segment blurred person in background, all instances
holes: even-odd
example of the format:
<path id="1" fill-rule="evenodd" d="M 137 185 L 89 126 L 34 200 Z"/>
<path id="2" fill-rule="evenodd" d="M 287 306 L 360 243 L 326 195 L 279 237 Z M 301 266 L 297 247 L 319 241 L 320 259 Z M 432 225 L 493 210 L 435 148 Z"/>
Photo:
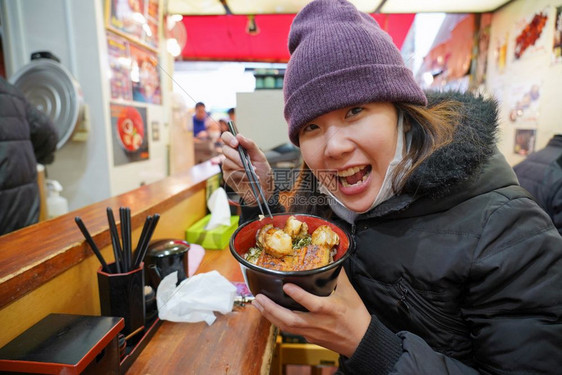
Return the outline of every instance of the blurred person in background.
<path id="1" fill-rule="evenodd" d="M 559 233 L 562 234 L 562 134 L 556 134 L 543 149 L 528 155 L 525 160 L 514 166 L 513 168 L 518 178 L 520 185 L 532 194 L 539 204 L 549 215 L 558 229 Z"/>
<path id="2" fill-rule="evenodd" d="M 230 108 L 227 112 L 228 117 L 229 121 L 233 121 L 231 122 L 236 123 L 236 119 L 235 108 Z"/>
<path id="3" fill-rule="evenodd" d="M 0 235 L 13 231 L 38 222 L 40 203 L 39 187 L 37 181 L 37 163 L 44 164 L 49 164 L 53 162 L 58 138 L 57 131 L 48 116 L 33 107 L 18 89 L 0 77 Z"/>
<path id="4" fill-rule="evenodd" d="M 229 119 L 226 119 L 222 118 L 218 120 L 220 127 L 221 134 L 225 132 L 225 131 L 229 131 L 228 124 Z"/>
<path id="5" fill-rule="evenodd" d="M 193 116 L 193 131 L 194 137 L 205 137 L 207 136 L 206 132 L 209 120 L 209 116 L 206 110 L 206 105 L 202 102 L 198 102 L 195 106 L 195 113 Z M 202 132 L 206 133 L 201 134 Z"/>

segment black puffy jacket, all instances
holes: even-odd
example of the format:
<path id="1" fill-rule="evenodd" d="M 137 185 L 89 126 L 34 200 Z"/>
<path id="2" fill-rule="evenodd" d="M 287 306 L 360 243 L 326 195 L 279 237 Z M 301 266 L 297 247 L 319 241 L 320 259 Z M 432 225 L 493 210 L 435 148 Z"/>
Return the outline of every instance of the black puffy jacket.
<path id="1" fill-rule="evenodd" d="M 34 223 L 38 222 L 40 200 L 37 182 L 37 162 L 47 164 L 53 161 L 55 151 L 58 138 L 56 129 L 48 117 L 33 107 L 25 98 L 21 92 L 0 77 L 0 235 L 10 232 Z"/>
<path id="2" fill-rule="evenodd" d="M 456 132 L 454 142 L 434 153 L 409 179 L 403 192 L 357 218 L 352 226 L 337 218 L 332 218 L 351 232 L 356 242 L 356 251 L 345 266 L 347 274 L 372 316 L 371 324 L 353 356 L 340 360 L 340 373 L 350 374 L 560 374 L 562 370 L 562 239 L 548 216 L 518 184 L 512 169 L 495 147 L 496 108 L 493 102 L 462 94 L 436 94 L 428 97 L 431 103 L 450 97 L 463 103 L 464 122 Z M 243 221 L 255 216 L 255 209 L 244 206 Z"/>

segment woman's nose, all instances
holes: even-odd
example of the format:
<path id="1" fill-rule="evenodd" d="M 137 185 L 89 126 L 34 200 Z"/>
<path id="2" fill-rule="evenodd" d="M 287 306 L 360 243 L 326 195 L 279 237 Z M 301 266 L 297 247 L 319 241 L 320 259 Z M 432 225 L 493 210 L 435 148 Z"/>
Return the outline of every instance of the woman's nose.
<path id="1" fill-rule="evenodd" d="M 325 137 L 325 146 L 324 155 L 329 158 L 338 159 L 344 156 L 352 151 L 355 146 L 347 133 L 346 129 L 340 127 L 330 126 L 324 135 Z"/>

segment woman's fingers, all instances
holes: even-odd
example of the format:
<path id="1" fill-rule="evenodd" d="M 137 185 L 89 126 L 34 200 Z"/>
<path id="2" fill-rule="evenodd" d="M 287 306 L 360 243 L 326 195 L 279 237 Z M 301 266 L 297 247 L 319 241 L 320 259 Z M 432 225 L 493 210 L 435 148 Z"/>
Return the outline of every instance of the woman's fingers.
<path id="1" fill-rule="evenodd" d="M 263 188 L 266 200 L 273 194 L 274 188 L 274 183 L 271 168 L 264 154 L 254 141 L 239 134 L 235 137 L 232 133 L 225 132 L 220 136 L 224 143 L 222 151 L 226 159 L 222 165 L 224 181 L 234 189 L 237 193 L 243 197 L 245 202 L 251 204 L 255 203 L 255 199 L 250 196 L 251 192 L 248 178 L 245 174 L 245 170 L 239 153 L 238 146 L 242 146 L 245 149 L 256 174 Z"/>
<path id="2" fill-rule="evenodd" d="M 325 302 L 325 298 L 316 296 L 308 292 L 296 285 L 292 284 L 285 284 L 283 287 L 283 291 L 298 303 L 302 305 L 306 309 L 311 312 L 322 312 Z"/>
<path id="3" fill-rule="evenodd" d="M 231 132 L 223 132 L 221 135 L 221 139 L 223 140 L 224 144 L 228 145 L 231 147 L 236 148 L 238 145 L 238 141 Z"/>
<path id="4" fill-rule="evenodd" d="M 264 154 L 253 140 L 247 138 L 240 134 L 239 133 L 236 137 L 241 146 L 245 148 L 252 162 L 267 162 Z"/>
<path id="5" fill-rule="evenodd" d="M 264 295 L 258 294 L 252 303 L 261 313 L 264 317 L 281 330 L 289 332 L 295 332 L 294 329 L 298 325 L 303 323 L 296 313 L 284 307 L 277 304 Z"/>
<path id="6" fill-rule="evenodd" d="M 313 295 L 293 284 L 284 284 L 283 289 L 289 296 L 309 310 L 308 312 L 292 311 L 278 305 L 265 296 L 257 294 L 254 304 L 265 318 L 282 330 L 288 332 L 304 336 L 309 342 L 318 344 L 348 357 L 352 356 L 364 335 L 371 320 L 371 316 L 353 287 L 343 269 L 338 278 L 338 284 L 335 291 L 329 296 L 321 297 Z"/>
<path id="7" fill-rule="evenodd" d="M 236 169 L 242 169 L 243 171 L 243 166 L 237 149 L 233 148 L 230 147 L 225 145 L 222 150 L 223 155 L 225 156 L 230 163 L 226 166 L 227 168 Z"/>

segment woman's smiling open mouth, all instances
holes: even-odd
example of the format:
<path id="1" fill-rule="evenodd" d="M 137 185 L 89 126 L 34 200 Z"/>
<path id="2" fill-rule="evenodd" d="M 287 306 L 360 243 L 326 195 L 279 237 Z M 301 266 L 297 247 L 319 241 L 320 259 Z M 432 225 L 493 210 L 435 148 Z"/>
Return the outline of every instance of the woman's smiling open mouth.
<path id="1" fill-rule="evenodd" d="M 368 165 L 364 166 L 357 166 L 353 167 L 337 172 L 337 177 L 340 185 L 344 188 L 345 193 L 346 188 L 350 188 L 359 186 L 367 180 L 370 174 L 372 169 L 372 165 Z"/>

